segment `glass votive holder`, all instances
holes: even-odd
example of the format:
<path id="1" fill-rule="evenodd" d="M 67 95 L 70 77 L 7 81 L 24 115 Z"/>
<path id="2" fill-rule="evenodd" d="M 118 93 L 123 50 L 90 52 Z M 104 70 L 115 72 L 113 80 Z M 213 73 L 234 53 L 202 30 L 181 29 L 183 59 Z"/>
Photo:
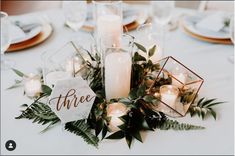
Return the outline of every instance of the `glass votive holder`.
<path id="1" fill-rule="evenodd" d="M 94 10 L 93 14 L 95 22 L 95 31 L 97 44 L 102 50 L 103 48 L 104 47 L 111 47 L 113 46 L 120 47 L 121 41 L 121 37 L 123 32 L 122 19 L 122 1 L 93 1 Z"/>
<path id="2" fill-rule="evenodd" d="M 84 56 L 87 56 L 82 54 L 82 49 L 73 42 L 68 42 L 68 43 L 61 47 L 60 49 L 56 50 L 51 50 L 44 53 L 42 57 L 43 65 L 43 72 L 44 84 L 49 85 L 47 86 L 53 87 L 56 83 L 57 81 L 74 77 L 79 76 L 83 76 L 84 69 L 85 71 L 87 67 L 86 61 L 88 61 L 88 59 L 84 59 L 83 55 Z"/>
<path id="3" fill-rule="evenodd" d="M 155 96 L 159 101 L 157 105 L 152 108 L 157 111 L 161 111 L 168 115 L 172 117 L 180 117 L 185 116 L 190 106 L 194 101 L 202 85 L 204 80 L 198 75 L 190 69 L 171 56 L 169 56 L 159 61 L 160 70 L 156 72 L 157 74 L 156 78 L 152 83 L 149 88 L 149 93 Z"/>

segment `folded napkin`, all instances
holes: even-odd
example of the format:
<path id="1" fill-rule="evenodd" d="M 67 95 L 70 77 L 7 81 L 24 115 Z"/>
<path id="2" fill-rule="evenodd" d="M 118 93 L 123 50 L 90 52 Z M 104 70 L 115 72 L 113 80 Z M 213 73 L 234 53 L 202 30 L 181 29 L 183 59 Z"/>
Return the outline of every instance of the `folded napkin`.
<path id="1" fill-rule="evenodd" d="M 26 35 L 22 29 L 15 25 L 16 24 L 11 23 L 10 26 L 10 35 L 12 43 L 16 42 L 17 40 L 21 40 L 21 39 L 26 37 Z"/>
<path id="2" fill-rule="evenodd" d="M 224 12 L 216 12 L 218 13 L 213 13 L 209 15 L 206 16 L 199 21 L 196 25 L 197 28 L 199 28 L 212 31 L 217 32 L 218 32 L 222 29 L 224 28 L 225 24 L 225 20 L 227 16 Z"/>

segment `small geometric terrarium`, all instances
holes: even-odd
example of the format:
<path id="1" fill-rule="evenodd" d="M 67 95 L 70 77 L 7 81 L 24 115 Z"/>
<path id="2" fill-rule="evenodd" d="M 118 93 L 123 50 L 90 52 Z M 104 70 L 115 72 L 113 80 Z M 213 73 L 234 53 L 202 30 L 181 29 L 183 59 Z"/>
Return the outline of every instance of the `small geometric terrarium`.
<path id="1" fill-rule="evenodd" d="M 149 93 L 156 97 L 159 101 L 157 105 L 153 107 L 154 110 L 163 112 L 168 115 L 172 117 L 180 117 L 185 116 L 190 106 L 194 101 L 202 85 L 204 80 L 194 72 L 185 66 L 173 57 L 169 56 L 159 61 L 160 69 L 159 71 L 155 73 L 156 76 L 149 89 Z"/>
<path id="2" fill-rule="evenodd" d="M 83 77 L 86 73 L 87 66 L 87 62 L 90 58 L 82 47 L 78 46 L 73 42 L 69 42 L 57 50 L 55 51 L 49 51 L 45 52 L 42 56 L 43 64 L 43 71 L 44 83 L 52 88 L 58 80 L 62 80 L 78 76 L 82 76 Z"/>

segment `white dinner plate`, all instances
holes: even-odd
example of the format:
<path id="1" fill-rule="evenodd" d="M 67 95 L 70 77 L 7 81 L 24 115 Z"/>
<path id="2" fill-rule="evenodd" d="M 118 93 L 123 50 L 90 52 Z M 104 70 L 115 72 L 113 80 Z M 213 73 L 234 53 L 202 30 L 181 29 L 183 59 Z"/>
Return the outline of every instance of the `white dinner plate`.
<path id="1" fill-rule="evenodd" d="M 187 16 L 183 18 L 183 26 L 191 32 L 198 35 L 209 38 L 218 39 L 228 39 L 230 38 L 229 29 L 225 28 L 224 28 L 221 30 L 217 32 L 200 28 L 197 27 L 196 24 L 205 17 L 206 13 L 202 13 L 200 14 L 191 16 Z"/>

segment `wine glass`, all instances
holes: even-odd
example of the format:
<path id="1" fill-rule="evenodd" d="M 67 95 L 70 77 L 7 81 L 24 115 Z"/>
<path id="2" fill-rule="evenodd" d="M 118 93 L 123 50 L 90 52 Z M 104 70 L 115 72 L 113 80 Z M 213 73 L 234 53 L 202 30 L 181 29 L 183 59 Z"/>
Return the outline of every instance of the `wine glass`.
<path id="1" fill-rule="evenodd" d="M 75 31 L 78 31 L 83 25 L 86 19 L 87 15 L 87 2 L 85 1 L 63 1 L 62 6 L 63 11 L 66 21 L 66 25 L 67 25 L 72 29 Z"/>
<path id="2" fill-rule="evenodd" d="M 8 19 L 8 14 L 4 12 L 1 11 L 0 13 L 1 17 L 1 30 L 0 28 L 1 36 L 1 69 L 3 69 L 3 70 L 11 68 L 13 64 L 12 65 L 12 61 L 11 61 L 4 59 L 4 54 L 10 45 L 11 41 L 10 37 L 10 33 L 9 26 L 10 28 L 10 23 Z"/>
<path id="3" fill-rule="evenodd" d="M 166 27 L 166 26 L 169 22 L 171 18 L 173 9 L 174 9 L 175 3 L 174 1 L 152 1 L 151 3 L 151 7 L 153 20 L 157 27 L 158 27 L 158 25 L 162 32 L 163 41 L 165 41 Z M 162 46 L 163 50 L 164 50 L 164 45 Z"/>
<path id="4" fill-rule="evenodd" d="M 141 25 L 137 28 L 137 34 L 136 38 L 137 42 L 144 46 L 147 50 L 148 51 L 156 44 L 156 49 L 157 49 L 154 54 L 151 58 L 146 57 L 148 56 L 148 52 L 147 52 L 147 53 L 140 52 L 140 55 L 144 56 L 145 58 L 149 59 L 154 63 L 155 63 L 161 59 L 162 59 L 164 55 L 163 48 L 164 47 L 163 34 L 158 30 L 160 29 L 156 29 L 153 24 L 149 23 Z M 144 39 L 143 36 L 146 36 Z"/>
<path id="5" fill-rule="evenodd" d="M 174 1 L 152 1 L 152 13 L 154 21 L 155 22 L 158 24 L 160 24 L 162 26 L 166 25 L 170 20 L 171 19 L 172 11 L 174 7 L 175 3 Z"/>

